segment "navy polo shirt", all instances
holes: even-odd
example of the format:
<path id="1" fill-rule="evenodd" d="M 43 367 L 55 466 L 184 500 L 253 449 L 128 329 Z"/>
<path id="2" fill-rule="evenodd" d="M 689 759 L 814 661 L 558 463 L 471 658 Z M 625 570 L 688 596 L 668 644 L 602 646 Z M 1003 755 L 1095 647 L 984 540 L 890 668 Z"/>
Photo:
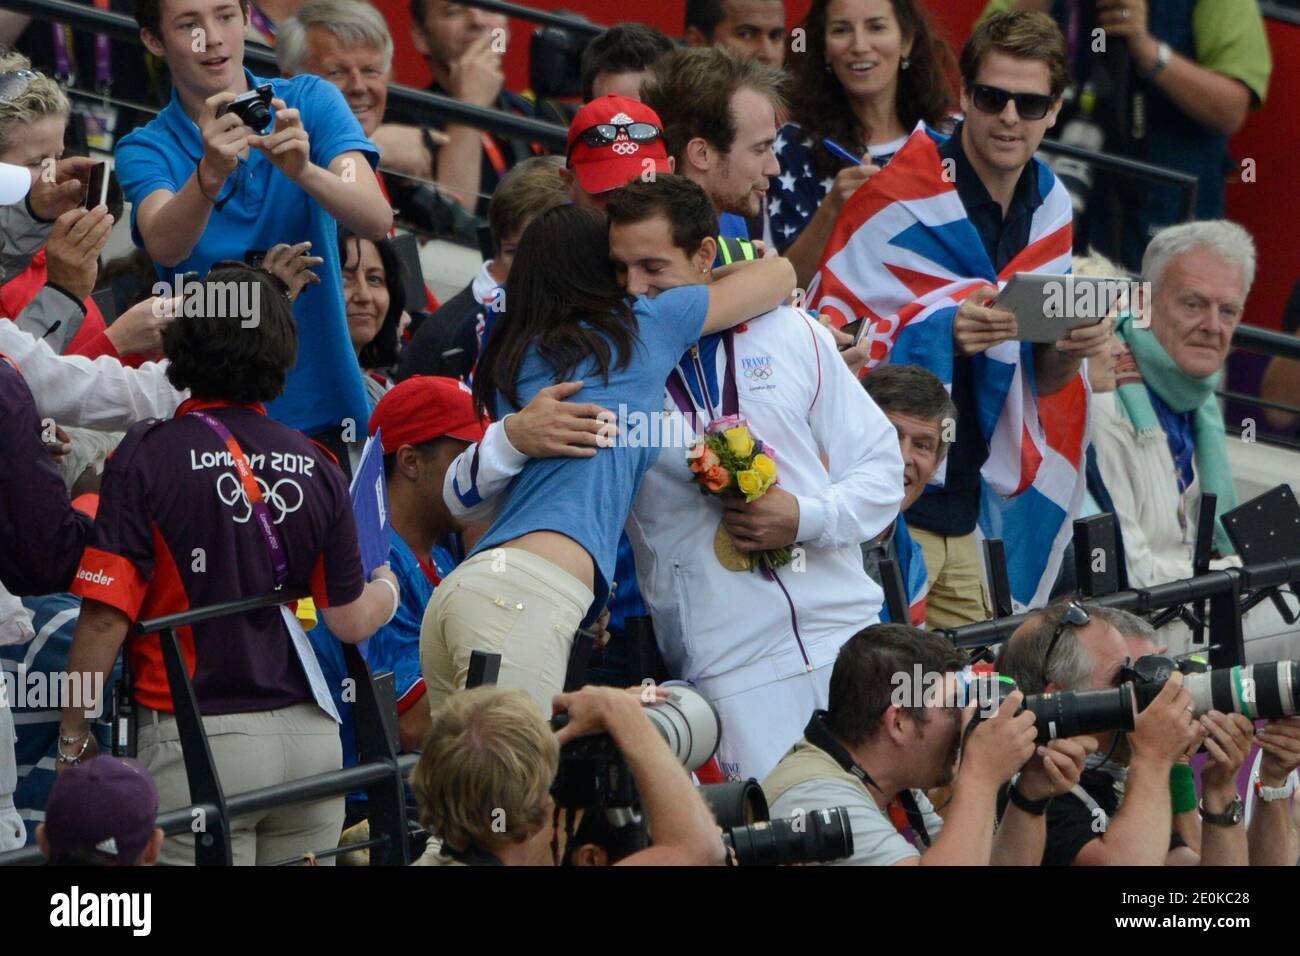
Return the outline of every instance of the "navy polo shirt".
<path id="1" fill-rule="evenodd" d="M 242 261 L 247 250 L 265 250 L 278 243 L 312 242 L 311 253 L 326 260 L 314 270 L 322 282 L 305 288 L 294 303 L 299 339 L 297 362 L 289 372 L 284 395 L 267 405 L 270 416 L 308 434 L 342 427 L 349 418 L 363 434 L 370 414 L 365 388 L 348 333 L 335 219 L 300 187 L 278 170 L 260 150 L 252 149 L 224 185 L 204 233 L 188 258 L 170 269 L 155 264 L 161 277 L 170 284 L 177 274 L 195 270 L 204 276 L 215 262 L 226 259 Z M 123 138 L 116 149 L 116 172 L 132 210 L 132 234 L 137 246 L 144 247 L 134 214 L 142 201 L 159 188 L 177 193 L 195 170 L 203 153 L 202 136 L 173 91 L 171 102 L 153 121 Z M 287 79 L 259 78 L 245 71 L 251 87 L 271 83 L 275 96 L 299 111 L 310 140 L 310 162 L 325 169 L 341 153 L 358 150 L 374 168 L 379 156 L 336 87 L 316 76 L 306 74 Z"/>
<path id="2" fill-rule="evenodd" d="M 937 148 L 942 159 L 953 159 L 956 191 L 994 269 L 999 271 L 1029 244 L 1033 214 L 1044 202 L 1038 187 L 1036 160 L 1031 160 L 1023 170 L 1004 218 L 1000 204 L 992 198 L 965 153 L 961 142 L 962 124 L 958 125 L 951 136 Z M 990 452 L 974 412 L 957 415 L 955 442 L 949 450 L 944 488 L 928 488 L 906 513 L 909 525 L 944 536 L 962 536 L 973 532 L 978 522 L 981 497 L 980 471 Z M 973 410 L 976 406 L 971 358 L 954 354 L 952 397 L 958 409 Z"/>
<path id="3" fill-rule="evenodd" d="M 364 580 L 348 486 L 342 471 L 324 450 L 300 433 L 268 418 L 261 406 L 190 400 L 179 406 L 174 420 L 140 422 L 129 430 L 105 467 L 96 521 L 71 589 L 74 594 L 113 606 L 135 621 L 270 593 L 276 579 L 269 553 L 222 437 L 189 411 L 204 410 L 221 421 L 236 439 L 257 480 L 286 553 L 289 570 L 285 590 L 308 590 L 319 609 L 350 603 L 362 595 Z M 278 606 L 178 628 L 182 650 L 203 715 L 268 711 L 315 699 Z M 171 699 L 157 634 L 127 639 L 135 700 L 149 709 L 171 712 Z"/>

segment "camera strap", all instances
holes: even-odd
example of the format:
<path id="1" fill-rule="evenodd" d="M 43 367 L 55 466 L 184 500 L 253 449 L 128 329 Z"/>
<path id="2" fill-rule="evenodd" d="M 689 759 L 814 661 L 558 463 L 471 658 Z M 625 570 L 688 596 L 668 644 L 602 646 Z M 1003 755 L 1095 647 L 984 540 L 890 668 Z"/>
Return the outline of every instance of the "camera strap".
<path id="1" fill-rule="evenodd" d="M 453 850 L 444 845 L 441 850 L 442 854 L 468 866 L 503 866 L 502 861 L 494 855 L 472 846 L 464 851 Z"/>
<path id="2" fill-rule="evenodd" d="M 825 727 L 824 720 L 827 715 L 826 710 L 816 710 L 804 730 L 804 737 L 809 743 L 830 755 L 843 769 L 857 777 L 865 786 L 869 786 L 880 792 L 884 792 L 871 776 L 833 736 Z M 930 847 L 930 841 L 924 822 L 924 817 L 910 789 L 903 789 L 897 797 L 909 825 L 923 846 Z"/>

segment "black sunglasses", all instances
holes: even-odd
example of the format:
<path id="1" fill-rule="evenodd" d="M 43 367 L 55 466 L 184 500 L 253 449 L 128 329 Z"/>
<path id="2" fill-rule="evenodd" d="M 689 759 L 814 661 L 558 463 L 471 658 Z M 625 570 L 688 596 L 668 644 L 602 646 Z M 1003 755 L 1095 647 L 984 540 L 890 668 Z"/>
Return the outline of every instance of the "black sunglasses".
<path id="1" fill-rule="evenodd" d="M 629 140 L 639 143 L 652 142 L 660 137 L 660 130 L 651 123 L 641 122 L 623 124 L 598 124 L 589 128 L 580 134 L 580 139 L 589 145 L 594 146 L 610 145 L 617 141 L 620 131 L 626 134 Z"/>
<path id="2" fill-rule="evenodd" d="M 991 114 L 1001 114 L 1009 101 L 1014 101 L 1017 113 L 1020 118 L 1027 120 L 1043 119 L 1055 101 L 1051 95 L 1032 93 L 1015 93 L 996 87 L 976 83 L 972 87 L 972 100 L 975 106 L 983 112 Z"/>
<path id="3" fill-rule="evenodd" d="M 1090 616 L 1084 608 L 1075 602 L 1070 602 L 1066 607 L 1061 619 L 1056 626 L 1048 646 L 1043 662 L 1042 685 L 1045 689 L 1049 682 L 1047 674 L 1050 668 L 1050 661 L 1055 648 L 1067 627 L 1080 628 L 1090 623 Z"/>

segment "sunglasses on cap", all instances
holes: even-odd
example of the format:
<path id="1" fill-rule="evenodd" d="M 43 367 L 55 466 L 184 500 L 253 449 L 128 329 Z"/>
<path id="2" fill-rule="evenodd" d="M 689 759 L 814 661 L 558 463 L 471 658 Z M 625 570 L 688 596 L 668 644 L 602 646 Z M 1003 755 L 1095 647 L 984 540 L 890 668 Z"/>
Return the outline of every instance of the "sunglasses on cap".
<path id="1" fill-rule="evenodd" d="M 1042 687 L 1046 688 L 1049 682 L 1047 674 L 1050 668 L 1050 661 L 1055 648 L 1067 627 L 1079 628 L 1088 625 L 1091 619 L 1087 611 L 1077 603 L 1072 601 L 1066 607 L 1061 619 L 1055 628 L 1043 660 Z"/>
<path id="2" fill-rule="evenodd" d="M 22 95 L 34 80 L 39 79 L 41 75 L 31 70 L 24 69 L 15 71 L 11 71 L 0 74 L 0 102 L 8 102 Z"/>
<path id="3" fill-rule="evenodd" d="M 659 129 L 651 123 L 641 122 L 624 124 L 598 124 L 582 132 L 578 138 L 592 147 L 614 144 L 617 140 L 620 131 L 626 134 L 627 138 L 633 142 L 640 143 L 654 142 L 661 134 Z"/>
<path id="4" fill-rule="evenodd" d="M 972 86 L 972 100 L 975 106 L 983 112 L 991 114 L 1001 114 L 1009 101 L 1014 101 L 1019 117 L 1026 120 L 1035 120 L 1042 119 L 1052 106 L 1054 99 L 1051 95 L 1032 93 L 1015 93 L 996 87 L 979 84 Z"/>

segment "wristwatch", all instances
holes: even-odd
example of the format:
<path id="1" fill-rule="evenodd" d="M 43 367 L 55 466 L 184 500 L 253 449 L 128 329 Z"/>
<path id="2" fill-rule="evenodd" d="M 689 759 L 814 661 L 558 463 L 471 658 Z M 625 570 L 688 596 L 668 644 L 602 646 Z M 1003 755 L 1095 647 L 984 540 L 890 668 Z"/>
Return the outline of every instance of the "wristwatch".
<path id="1" fill-rule="evenodd" d="M 1256 794 L 1262 802 L 1272 802 L 1289 799 L 1295 792 L 1297 788 L 1297 776 L 1295 771 L 1288 775 L 1283 787 L 1267 787 L 1262 785 L 1258 771 L 1254 774 L 1254 786 Z"/>
<path id="2" fill-rule="evenodd" d="M 1162 41 L 1158 44 L 1157 51 L 1157 55 L 1155 64 L 1150 71 L 1145 74 L 1144 78 L 1148 80 L 1152 80 L 1162 72 L 1168 65 L 1172 57 L 1173 53 L 1172 49 L 1167 42 Z"/>
<path id="3" fill-rule="evenodd" d="M 1244 802 L 1238 796 L 1222 813 L 1212 813 L 1206 810 L 1203 797 L 1199 806 L 1200 816 L 1203 822 L 1214 826 L 1227 827 L 1235 826 L 1241 822 L 1244 816 Z"/>
<path id="4" fill-rule="evenodd" d="M 1018 786 L 1020 774 L 1017 774 L 1012 780 L 1008 792 L 1009 801 L 1023 811 L 1033 816 L 1042 816 L 1046 811 L 1052 800 L 1051 796 L 1037 801 L 1031 800 L 1022 794 Z"/>

